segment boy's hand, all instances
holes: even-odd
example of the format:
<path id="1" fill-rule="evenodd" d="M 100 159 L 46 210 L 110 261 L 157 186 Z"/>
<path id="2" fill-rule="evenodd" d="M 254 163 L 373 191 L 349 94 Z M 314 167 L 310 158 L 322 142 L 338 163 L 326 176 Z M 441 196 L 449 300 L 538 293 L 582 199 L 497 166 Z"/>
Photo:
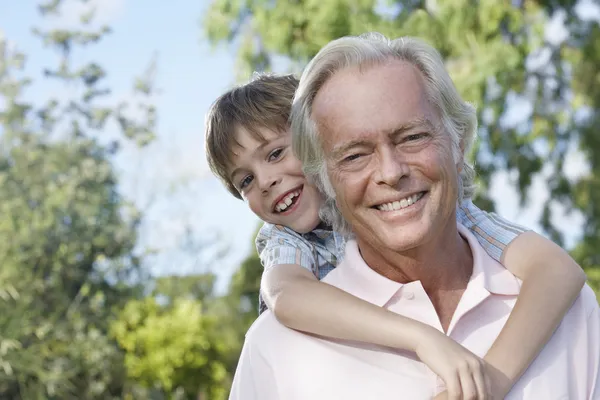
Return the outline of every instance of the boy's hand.
<path id="1" fill-rule="evenodd" d="M 489 398 L 489 400 L 500 400 L 504 399 L 512 387 L 512 382 L 501 372 L 489 363 L 485 363 L 485 369 L 487 372 L 486 376 L 490 378 L 492 394 Z M 444 390 L 432 399 L 434 400 L 449 400 L 448 392 Z"/>
<path id="2" fill-rule="evenodd" d="M 490 380 L 483 360 L 439 331 L 432 328 L 423 330 L 415 350 L 421 361 L 425 364 L 444 381 L 447 391 L 439 395 L 434 399 L 461 400 L 493 400 Z"/>

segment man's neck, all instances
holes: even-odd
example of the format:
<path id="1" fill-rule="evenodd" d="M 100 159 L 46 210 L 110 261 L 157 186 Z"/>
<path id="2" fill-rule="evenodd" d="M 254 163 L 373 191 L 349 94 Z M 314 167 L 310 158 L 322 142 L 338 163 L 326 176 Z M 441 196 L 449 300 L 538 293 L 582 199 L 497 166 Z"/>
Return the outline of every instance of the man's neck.
<path id="1" fill-rule="evenodd" d="M 379 248 L 357 238 L 357 242 L 363 259 L 370 268 L 389 279 L 402 283 L 406 283 L 419 280 L 430 298 L 438 313 L 442 326 L 446 329 L 471 276 L 473 267 L 473 259 L 470 248 L 466 240 L 459 234 L 456 219 L 452 217 L 443 229 L 436 232 L 435 236 L 419 247 L 400 252 L 396 252 Z"/>

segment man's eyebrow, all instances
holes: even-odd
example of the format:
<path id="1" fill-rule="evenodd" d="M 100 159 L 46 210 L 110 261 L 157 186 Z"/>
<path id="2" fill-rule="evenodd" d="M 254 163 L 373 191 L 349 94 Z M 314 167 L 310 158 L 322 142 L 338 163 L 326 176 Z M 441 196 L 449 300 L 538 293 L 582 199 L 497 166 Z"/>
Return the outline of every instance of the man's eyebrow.
<path id="1" fill-rule="evenodd" d="M 345 143 L 336 146 L 332 149 L 331 154 L 332 159 L 338 159 L 342 155 L 351 149 L 356 147 L 367 146 L 369 143 L 369 141 L 363 138 L 358 138 L 360 139 L 355 139 Z"/>
<path id="2" fill-rule="evenodd" d="M 434 126 L 432 122 L 427 118 L 425 117 L 419 117 L 395 128 L 390 134 L 392 136 L 396 136 L 403 133 L 407 131 L 413 130 L 417 128 L 425 128 L 433 130 Z"/>
<path id="3" fill-rule="evenodd" d="M 408 131 L 410 131 L 421 127 L 433 130 L 434 126 L 428 118 L 424 117 L 420 117 L 400 125 L 389 132 L 389 136 L 396 136 Z M 345 153 L 355 147 L 368 146 L 370 143 L 366 138 L 358 138 L 334 147 L 331 153 L 331 158 L 336 159 Z"/>

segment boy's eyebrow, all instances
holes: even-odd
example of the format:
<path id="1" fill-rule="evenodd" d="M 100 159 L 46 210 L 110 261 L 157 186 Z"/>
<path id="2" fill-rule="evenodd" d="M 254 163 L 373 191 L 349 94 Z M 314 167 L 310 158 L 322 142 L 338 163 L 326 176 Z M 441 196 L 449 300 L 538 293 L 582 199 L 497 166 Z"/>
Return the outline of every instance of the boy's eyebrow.
<path id="1" fill-rule="evenodd" d="M 394 129 L 389 133 L 389 136 L 396 136 L 419 127 L 426 127 L 433 130 L 433 125 L 429 119 L 425 117 L 420 117 L 401 125 Z M 355 147 L 367 146 L 370 142 L 363 138 L 358 138 L 334 147 L 331 153 L 331 156 L 334 160 L 338 158 L 343 154 Z"/>
<path id="2" fill-rule="evenodd" d="M 266 140 L 254 149 L 253 154 L 254 154 L 261 151 L 273 141 Z M 235 168 L 230 174 L 230 180 L 233 181 L 233 177 L 244 168 Z"/>

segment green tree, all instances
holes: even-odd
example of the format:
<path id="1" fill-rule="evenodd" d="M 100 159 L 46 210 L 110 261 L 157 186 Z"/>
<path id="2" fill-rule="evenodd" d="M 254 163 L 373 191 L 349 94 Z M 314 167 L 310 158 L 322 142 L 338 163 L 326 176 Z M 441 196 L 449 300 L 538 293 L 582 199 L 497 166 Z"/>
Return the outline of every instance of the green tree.
<path id="1" fill-rule="evenodd" d="M 135 119 L 128 116 L 126 102 L 112 108 L 101 105 L 101 100 L 110 93 L 104 82 L 106 73 L 97 62 L 74 66 L 70 56 L 77 46 L 92 45 L 111 31 L 108 27 L 92 28 L 93 12 L 82 16 L 82 29 L 37 29 L 33 30 L 48 47 L 57 50 L 60 60 L 57 68 L 46 68 L 43 79 L 77 89 L 77 95 L 53 97 L 42 104 L 23 101 L 23 88 L 36 82 L 23 76 L 26 56 L 0 37 L 0 232 L 3 237 L 0 252 L 0 399 L 120 399 L 126 384 L 122 352 L 108 335 L 109 321 L 128 298 L 139 295 L 140 291 L 134 282 L 141 282 L 140 257 L 134 250 L 140 214 L 120 196 L 111 161 L 122 140 L 132 140 L 142 145 L 152 139 L 155 109 L 146 102 L 142 113 Z M 61 0 L 39 4 L 41 15 L 60 13 Z M 121 128 L 125 135 L 110 141 L 102 137 L 109 123 Z M 142 97 L 151 95 L 152 88 L 149 79 L 139 79 L 135 88 Z"/>
<path id="2" fill-rule="evenodd" d="M 200 273 L 193 275 L 174 275 L 157 277 L 146 285 L 147 295 L 143 298 L 130 300 L 111 326 L 111 335 L 116 339 L 124 353 L 128 381 L 134 384 L 127 393 L 126 399 L 186 399 L 217 400 L 226 398 L 245 331 L 249 325 L 245 325 L 240 329 L 239 317 L 232 311 L 232 295 L 216 296 L 215 291 L 216 275 L 212 273 Z M 186 255 L 202 264 L 207 272 L 222 259 L 225 251 L 218 236 L 210 237 L 197 237 L 188 229 L 183 240 L 178 243 L 178 253 Z"/>
<path id="3" fill-rule="evenodd" d="M 600 140 L 595 128 L 600 121 L 600 26 L 587 18 L 576 1 L 526 1 L 464 0 L 430 1 L 322 0 L 274 1 L 246 0 L 213 0 L 203 22 L 204 33 L 213 44 L 234 43 L 239 44 L 239 70 L 242 78 L 247 78 L 250 71 L 270 69 L 273 60 L 288 59 L 293 70 L 298 70 L 326 43 L 341 36 L 377 31 L 392 37 L 408 35 L 424 38 L 440 51 L 453 78 L 465 98 L 479 106 L 480 140 L 473 152 L 481 187 L 476 200 L 483 208 L 493 209 L 494 201 L 488 197 L 489 182 L 499 170 L 516 173 L 514 184 L 520 195 L 521 205 L 526 204 L 533 176 L 541 176 L 546 182 L 550 195 L 544 206 L 540 223 L 547 234 L 559 244 L 563 244 L 563 230 L 553 222 L 554 207 L 558 205 L 580 212 L 585 218 L 582 235 L 572 254 L 594 279 L 600 265 Z M 588 169 L 577 176 L 567 176 L 564 158 L 570 149 L 577 149 Z M 507 120 L 506 115 L 515 99 L 527 99 L 533 107 L 519 123 Z M 565 40 L 550 40 L 545 31 L 550 18 L 562 18 L 569 35 Z"/>
<path id="4" fill-rule="evenodd" d="M 150 296 L 141 300 L 132 300 L 126 305 L 119 318 L 112 326 L 112 333 L 125 352 L 125 361 L 128 377 L 137 383 L 170 399 L 195 399 L 200 393 L 208 399 L 220 400 L 226 398 L 225 383 L 227 372 L 224 364 L 220 361 L 223 348 L 218 336 L 216 327 L 217 319 L 205 313 L 202 301 L 189 297 L 176 296 L 173 300 L 161 302 L 160 297 Z"/>
<path id="5" fill-rule="evenodd" d="M 227 371 L 227 376 L 223 386 L 228 393 L 231 381 L 235 372 L 246 333 L 248 329 L 256 319 L 258 315 L 258 297 L 260 286 L 260 281 L 263 269 L 255 249 L 253 249 L 234 274 L 231 280 L 226 294 L 211 301 L 207 311 L 219 322 L 219 336 L 223 351 L 220 359 Z"/>

